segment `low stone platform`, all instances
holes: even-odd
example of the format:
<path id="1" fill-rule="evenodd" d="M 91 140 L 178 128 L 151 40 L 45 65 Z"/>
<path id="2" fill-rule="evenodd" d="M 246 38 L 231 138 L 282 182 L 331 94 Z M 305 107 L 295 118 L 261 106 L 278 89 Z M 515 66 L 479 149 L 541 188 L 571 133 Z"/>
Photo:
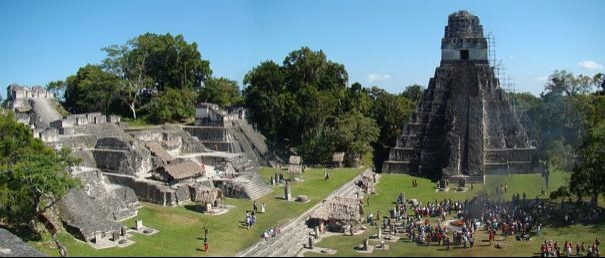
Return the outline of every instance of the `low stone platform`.
<path id="1" fill-rule="evenodd" d="M 131 228 L 127 231 L 141 234 L 149 236 L 159 233 L 159 230 L 149 227 L 143 226 L 138 228 L 138 230 L 134 227 Z"/>
<path id="2" fill-rule="evenodd" d="M 222 207 L 214 207 L 208 212 L 204 212 L 205 215 L 221 215 L 226 213 L 230 211 L 230 209 L 234 207 L 233 205 L 222 205 Z"/>
<path id="3" fill-rule="evenodd" d="M 356 252 L 360 253 L 364 253 L 369 254 L 373 253 L 373 252 L 375 248 L 373 245 L 368 245 L 367 250 L 363 250 L 363 245 L 358 245 L 353 248 Z"/>
<path id="4" fill-rule="evenodd" d="M 119 237 L 121 238 L 117 241 L 112 240 L 108 239 L 110 238 L 97 240 L 96 242 L 87 242 L 88 245 L 95 249 L 103 249 L 115 247 L 127 247 L 137 242 L 134 241 L 124 237 Z"/>

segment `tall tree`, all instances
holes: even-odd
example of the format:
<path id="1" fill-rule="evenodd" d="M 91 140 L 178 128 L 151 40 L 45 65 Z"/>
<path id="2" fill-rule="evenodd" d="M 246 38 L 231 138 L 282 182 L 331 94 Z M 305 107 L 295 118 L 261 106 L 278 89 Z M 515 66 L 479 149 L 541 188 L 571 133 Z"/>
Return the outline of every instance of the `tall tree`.
<path id="1" fill-rule="evenodd" d="M 368 90 L 368 89 L 364 88 L 360 83 L 356 82 L 351 85 L 351 86 L 347 88 L 345 98 L 343 101 L 344 102 L 343 109 L 340 113 L 344 113 L 349 111 L 356 110 L 369 117 L 372 106 L 372 99 Z"/>
<path id="2" fill-rule="evenodd" d="M 152 80 L 146 73 L 146 61 L 149 54 L 145 51 L 141 51 L 138 47 L 138 42 L 135 40 L 129 40 L 127 44 L 122 46 L 114 45 L 101 49 L 107 53 L 107 57 L 103 62 L 103 68 L 118 78 L 119 82 L 117 96 L 124 104 L 128 106 L 132 114 L 134 120 L 137 118 L 137 108 L 140 104 L 140 95 L 152 85 Z"/>
<path id="3" fill-rule="evenodd" d="M 203 102 L 211 102 L 216 104 L 223 108 L 243 104 L 243 99 L 236 81 L 230 80 L 226 78 L 222 77 L 220 78 L 212 78 L 208 79 L 204 85 L 200 90 L 199 100 Z"/>
<path id="4" fill-rule="evenodd" d="M 334 136 L 337 143 L 347 154 L 350 157 L 359 155 L 360 157 L 372 151 L 371 142 L 377 141 L 379 133 L 379 129 L 374 119 L 364 116 L 359 110 L 355 110 L 347 112 L 343 115 L 336 118 L 334 128 Z"/>
<path id="5" fill-rule="evenodd" d="M 137 37 L 134 41 L 136 42 L 137 54 L 147 56 L 145 68 L 147 76 L 153 78 L 154 92 L 161 92 L 166 88 L 177 88 L 181 89 L 187 87 L 191 88 L 195 90 L 199 90 L 212 74 L 209 61 L 203 59 L 198 49 L 197 43 L 187 43 L 182 35 L 173 36 L 169 33 L 163 35 L 159 35 L 151 33 L 147 33 Z"/>
<path id="6" fill-rule="evenodd" d="M 103 110 L 109 114 L 109 106 L 118 94 L 116 90 L 119 84 L 118 78 L 110 73 L 103 71 L 100 66 L 89 64 L 79 69 L 76 75 L 69 76 L 66 81 L 65 98 L 64 106 L 70 113 L 76 113 L 97 112 Z"/>
<path id="7" fill-rule="evenodd" d="M 423 95 L 424 88 L 420 85 L 416 84 L 414 84 L 406 87 L 406 88 L 402 94 L 405 97 L 414 102 L 418 102 L 422 99 Z"/>
<path id="8" fill-rule="evenodd" d="M 375 148 L 374 157 L 374 162 L 379 171 L 381 170 L 383 162 L 388 158 L 390 148 L 394 147 L 397 141 L 397 138 L 401 133 L 404 126 L 409 120 L 411 114 L 415 108 L 415 103 L 401 94 L 396 95 L 389 93 L 384 90 L 377 87 L 372 87 L 370 90 L 370 94 L 374 102 L 372 109 L 372 116 L 376 121 L 380 129 L 378 140 L 371 145 Z"/>
<path id="9" fill-rule="evenodd" d="M 330 157 L 329 153 L 333 146 L 327 146 L 326 141 L 330 135 L 331 127 L 334 123 L 335 116 L 342 113 L 345 98 L 348 75 L 343 65 L 329 61 L 323 51 L 314 51 L 305 46 L 300 49 L 290 52 L 281 66 L 269 61 L 263 62 L 247 74 L 244 80 L 244 96 L 246 105 L 250 108 L 252 120 L 263 130 L 275 139 L 284 142 L 292 149 L 303 155 L 304 160 L 311 163 L 320 163 Z"/>
<path id="10" fill-rule="evenodd" d="M 64 196 L 71 188 L 79 186 L 79 181 L 73 178 L 67 173 L 66 168 L 78 162 L 69 156 L 69 150 L 63 149 L 58 153 L 38 139 L 34 139 L 29 130 L 26 126 L 16 121 L 12 113 L 6 113 L 0 113 L 0 221 L 7 223 L 12 226 L 27 225 L 31 226 L 33 221 L 39 220 L 44 223 L 44 214 L 50 207 Z M 63 255 L 66 251 L 55 236 L 56 232 L 47 227 Z"/>
<path id="11" fill-rule="evenodd" d="M 303 47 L 299 50 L 293 51 L 284 59 L 283 68 L 286 73 L 286 88 L 295 95 L 296 103 L 295 107 L 290 109 L 286 119 L 286 121 L 298 130 L 292 130 L 285 128 L 289 133 L 289 138 L 294 140 L 294 143 L 305 149 L 304 153 L 309 153 L 305 160 L 312 162 L 317 162 L 324 157 L 313 155 L 315 151 L 309 147 L 321 145 L 303 145 L 304 142 L 316 142 L 324 135 L 326 135 L 326 127 L 334 117 L 335 113 L 339 108 L 345 92 L 348 75 L 343 65 L 329 61 L 323 51 L 313 51 L 307 47 Z"/>
<path id="12" fill-rule="evenodd" d="M 590 194 L 592 198 L 591 203 L 596 206 L 599 194 L 605 193 L 605 150 L 602 145 L 605 140 L 605 118 L 603 115 L 605 112 L 605 96 L 598 93 L 589 95 L 575 96 L 580 99 L 577 103 L 582 111 L 582 123 L 586 129 L 586 133 L 577 151 L 577 161 L 572 174 L 569 187 L 572 192 L 579 198 L 586 194 Z"/>
<path id="13" fill-rule="evenodd" d="M 148 112 L 149 118 L 152 122 L 158 123 L 171 122 L 183 122 L 195 114 L 195 107 L 196 93 L 190 89 L 186 89 L 178 90 L 180 89 L 167 88 L 163 93 L 155 97 L 143 108 Z"/>
<path id="14" fill-rule="evenodd" d="M 162 105 L 146 105 L 151 101 L 159 101 L 158 95 L 163 93 L 169 88 L 183 90 L 183 94 L 189 94 L 191 89 L 195 92 L 201 90 L 202 86 L 210 77 L 212 73 L 207 60 L 203 60 L 195 42 L 190 44 L 186 42 L 182 35 L 173 36 L 169 33 L 162 35 L 146 33 L 128 41 L 124 46 L 114 45 L 102 49 L 107 53 L 107 57 L 103 62 L 103 67 L 120 79 L 119 98 L 128 106 L 131 111 L 133 118 L 137 118 L 137 110 L 144 105 L 150 112 L 161 113 L 148 108 Z"/>
<path id="15" fill-rule="evenodd" d="M 256 124 L 258 129 L 269 139 L 273 139 L 275 145 L 285 137 L 280 130 L 288 108 L 293 106 L 293 95 L 286 89 L 285 78 L 286 75 L 283 69 L 279 65 L 272 61 L 265 61 L 248 72 L 245 76 L 243 82 L 245 86 L 243 93 L 244 102 L 246 107 L 248 107 L 252 121 Z"/>

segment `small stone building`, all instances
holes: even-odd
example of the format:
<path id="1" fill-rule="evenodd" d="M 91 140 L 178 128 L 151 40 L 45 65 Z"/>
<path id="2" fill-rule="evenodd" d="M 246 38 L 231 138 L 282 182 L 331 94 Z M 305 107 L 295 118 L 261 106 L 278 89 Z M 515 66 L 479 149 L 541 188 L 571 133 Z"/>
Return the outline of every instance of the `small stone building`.
<path id="1" fill-rule="evenodd" d="M 364 214 L 363 205 L 359 200 L 353 198 L 339 197 L 338 196 L 329 200 L 325 200 L 318 209 L 313 212 L 309 217 L 307 224 L 310 227 L 320 226 L 319 227 L 321 231 L 325 228 L 333 232 L 343 232 L 345 227 L 348 225 L 361 223 Z"/>
<path id="2" fill-rule="evenodd" d="M 333 166 L 339 168 L 343 167 L 344 158 L 345 154 L 344 152 L 337 152 L 332 155 L 332 160 Z"/>
<path id="3" fill-rule="evenodd" d="M 224 199 L 224 195 L 220 189 L 215 187 L 210 187 L 206 185 L 197 183 L 199 184 L 189 185 L 189 189 L 191 196 L 191 200 L 198 203 L 203 207 L 208 207 L 209 203 L 213 208 Z"/>
<path id="4" fill-rule="evenodd" d="M 152 174 L 153 179 L 173 184 L 184 180 L 201 176 L 204 174 L 205 170 L 204 166 L 196 163 L 192 161 L 186 161 L 180 163 L 174 164 L 170 164 L 162 166 L 156 169 Z"/>

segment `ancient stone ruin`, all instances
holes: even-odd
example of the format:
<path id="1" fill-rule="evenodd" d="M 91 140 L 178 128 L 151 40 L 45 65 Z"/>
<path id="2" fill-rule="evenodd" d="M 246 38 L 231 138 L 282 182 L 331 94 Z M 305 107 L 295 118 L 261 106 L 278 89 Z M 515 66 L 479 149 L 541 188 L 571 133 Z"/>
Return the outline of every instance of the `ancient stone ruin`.
<path id="1" fill-rule="evenodd" d="M 101 248 L 112 247 L 106 244 L 110 239 L 117 240 L 126 237 L 123 220 L 136 216 L 140 200 L 167 206 L 182 205 L 189 202 L 197 203 L 206 213 L 215 211 L 214 207 L 222 205 L 224 197 L 257 199 L 272 191 L 271 187 L 262 179 L 256 170 L 259 164 L 276 164 L 267 148 L 264 137 L 245 121 L 245 109 L 237 109 L 229 113 L 214 104 L 203 103 L 196 109 L 196 126 L 164 125 L 146 129 L 132 129 L 120 121 L 120 116 L 104 115 L 98 112 L 62 116 L 57 111 L 58 102 L 53 95 L 39 86 L 33 88 L 11 85 L 8 89 L 7 107 L 15 112 L 17 120 L 30 128 L 34 136 L 53 148 L 70 147 L 73 156 L 82 159 L 79 166 L 69 168 L 70 173 L 81 180 L 83 187 L 79 189 L 72 189 L 56 206 L 61 221 L 52 223 L 60 224 L 75 237 Z"/>
<path id="2" fill-rule="evenodd" d="M 394 173 L 408 173 L 436 179 L 452 176 L 468 177 L 472 181 L 482 181 L 483 175 L 491 173 L 507 173 L 528 172 L 532 170 L 532 159 L 535 147 L 528 137 L 516 114 L 509 104 L 500 83 L 488 61 L 488 44 L 478 17 L 466 11 L 460 11 L 449 15 L 441 48 L 441 62 L 416 108 L 391 151 L 388 160 L 383 165 L 383 172 Z"/>

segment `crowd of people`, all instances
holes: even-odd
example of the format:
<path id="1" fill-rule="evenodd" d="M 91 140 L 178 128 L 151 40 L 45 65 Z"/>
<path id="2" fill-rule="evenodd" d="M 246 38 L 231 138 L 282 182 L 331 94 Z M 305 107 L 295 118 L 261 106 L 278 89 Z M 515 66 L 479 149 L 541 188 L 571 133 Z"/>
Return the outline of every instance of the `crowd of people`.
<path id="1" fill-rule="evenodd" d="M 557 241 L 547 240 L 549 241 L 544 240 L 541 244 L 540 249 L 541 253 L 541 257 L 563 257 L 561 256 L 569 257 L 574 255 L 580 257 L 586 256 L 587 257 L 600 257 L 600 253 L 599 249 L 600 241 L 598 238 L 595 238 L 591 245 L 586 246 L 584 242 L 577 242 L 575 245 L 575 255 L 574 252 L 574 244 L 570 241 L 566 240 L 562 246 L 559 245 Z"/>

